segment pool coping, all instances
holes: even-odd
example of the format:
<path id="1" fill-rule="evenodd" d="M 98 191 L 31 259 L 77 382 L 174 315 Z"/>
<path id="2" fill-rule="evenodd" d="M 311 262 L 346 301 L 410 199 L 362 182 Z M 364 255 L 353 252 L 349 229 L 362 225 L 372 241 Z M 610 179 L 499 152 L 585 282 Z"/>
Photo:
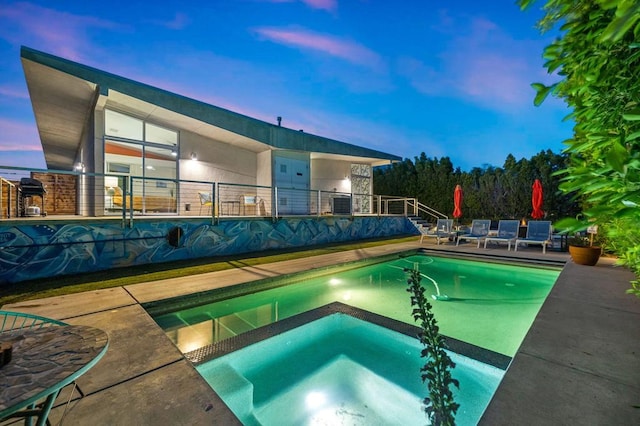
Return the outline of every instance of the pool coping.
<path id="1" fill-rule="evenodd" d="M 443 250 L 434 250 L 426 248 L 420 248 L 396 252 L 379 256 L 347 261 L 333 265 L 314 268 L 305 271 L 286 274 L 239 283 L 231 286 L 225 286 L 203 291 L 140 303 L 150 315 L 155 316 L 173 312 L 177 310 L 187 309 L 209 303 L 213 300 L 218 301 L 293 284 L 306 279 L 320 276 L 331 273 L 341 272 L 416 254 L 423 254 L 437 256 L 508 265 L 515 265 L 529 267 L 534 266 L 547 269 L 561 270 L 566 260 L 550 259 L 522 259 L 505 256 L 490 256 L 485 254 Z"/>
<path id="2" fill-rule="evenodd" d="M 213 359 L 217 358 L 278 335 L 305 325 L 316 320 L 338 313 L 345 314 L 355 318 L 402 334 L 416 339 L 422 329 L 417 326 L 393 319 L 362 309 L 339 302 L 333 302 L 323 306 L 283 319 L 271 324 L 263 326 L 207 346 L 185 353 L 184 356 L 196 366 Z M 442 335 L 448 350 L 503 370 L 506 370 L 512 358 L 508 356 L 450 337 Z"/>
<path id="3" fill-rule="evenodd" d="M 213 289 L 205 291 L 147 302 L 141 304 L 150 315 L 156 316 L 209 303 L 213 300 L 218 301 L 246 295 L 260 291 L 268 290 L 292 284 L 307 279 L 333 273 L 346 271 L 394 259 L 406 253 L 408 255 L 419 252 L 419 250 L 407 250 L 407 251 L 363 259 L 352 260 L 331 266 L 324 266 L 300 272 L 285 274 Z"/>
<path id="4" fill-rule="evenodd" d="M 213 424 L 240 425 L 239 421 L 216 396 L 208 385 L 141 307 L 142 303 L 195 292 L 342 262 L 346 259 L 358 259 L 423 248 L 446 252 L 473 253 L 515 259 L 554 259 L 567 263 L 505 375 L 479 424 L 488 425 L 538 424 L 611 424 L 613 418 L 617 424 L 640 424 L 640 411 L 636 408 L 640 391 L 640 315 L 640 298 L 625 293 L 633 276 L 628 269 L 614 266 L 615 259 L 602 258 L 595 267 L 576 265 L 570 261 L 568 253 L 547 252 L 544 256 L 539 248 L 508 252 L 503 245 L 478 250 L 474 244 L 436 245 L 434 241 L 421 244 L 417 238 L 415 242 L 398 243 L 263 265 L 158 281 L 4 305 L 4 309 L 43 315 L 75 324 L 91 325 L 105 330 L 110 336 L 110 349 L 96 366 L 77 381 L 86 397 L 72 400 L 64 418 L 64 424 Z M 50 417 L 52 424 L 57 424 L 62 418 L 67 399 L 62 394 Z"/>

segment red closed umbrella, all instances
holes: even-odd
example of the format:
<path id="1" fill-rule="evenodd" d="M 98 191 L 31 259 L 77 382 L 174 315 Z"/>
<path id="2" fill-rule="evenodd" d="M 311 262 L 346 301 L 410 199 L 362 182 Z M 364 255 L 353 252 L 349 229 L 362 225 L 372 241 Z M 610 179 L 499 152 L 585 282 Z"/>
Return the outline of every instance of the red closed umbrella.
<path id="1" fill-rule="evenodd" d="M 462 215 L 462 211 L 461 209 L 463 197 L 463 192 L 461 187 L 458 183 L 455 188 L 454 193 L 454 206 L 453 217 L 457 219 L 461 217 Z"/>
<path id="2" fill-rule="evenodd" d="M 543 189 L 539 179 L 535 179 L 533 186 L 532 199 L 532 204 L 533 210 L 530 216 L 535 219 L 540 219 L 544 217 L 544 213 L 542 209 L 543 201 Z"/>

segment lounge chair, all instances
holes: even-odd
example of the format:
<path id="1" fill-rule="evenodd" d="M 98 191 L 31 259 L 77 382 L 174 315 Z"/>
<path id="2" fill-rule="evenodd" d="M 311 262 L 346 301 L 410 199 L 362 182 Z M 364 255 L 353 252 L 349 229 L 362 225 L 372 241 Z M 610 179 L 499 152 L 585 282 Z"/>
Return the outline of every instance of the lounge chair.
<path id="1" fill-rule="evenodd" d="M 468 233 L 457 236 L 456 245 L 459 245 L 460 239 L 469 240 L 477 240 L 477 248 L 481 247 L 480 246 L 480 242 L 487 237 L 490 228 L 491 220 L 473 220 L 472 223 L 470 232 Z"/>
<path id="2" fill-rule="evenodd" d="M 496 236 L 487 236 L 484 241 L 484 247 L 486 250 L 488 242 L 504 242 L 508 243 L 508 250 L 510 250 L 512 241 L 514 244 L 518 236 L 519 226 L 520 223 L 519 220 L 500 220 L 498 224 L 498 230 Z"/>
<path id="3" fill-rule="evenodd" d="M 420 228 L 421 236 L 420 243 L 422 243 L 425 237 L 430 238 L 436 238 L 438 246 L 442 238 L 449 238 L 455 236 L 455 233 L 453 233 L 453 219 L 438 219 L 434 229 Z"/>
<path id="4" fill-rule="evenodd" d="M 517 251 L 518 245 L 522 243 L 527 245 L 538 244 L 542 245 L 543 254 L 546 253 L 546 246 L 552 243 L 551 237 L 552 231 L 551 221 L 530 221 L 528 224 L 526 238 L 518 238 L 515 242 L 515 251 Z"/>

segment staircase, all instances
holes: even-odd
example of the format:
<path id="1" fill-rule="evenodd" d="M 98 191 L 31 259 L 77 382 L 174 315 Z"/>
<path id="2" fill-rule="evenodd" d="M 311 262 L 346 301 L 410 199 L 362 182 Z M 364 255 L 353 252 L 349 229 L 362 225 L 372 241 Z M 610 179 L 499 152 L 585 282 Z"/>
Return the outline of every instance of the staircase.
<path id="1" fill-rule="evenodd" d="M 432 208 L 421 203 L 416 200 L 408 200 L 408 211 L 412 211 L 415 213 L 412 215 L 408 215 L 407 217 L 418 231 L 422 234 L 425 234 L 431 225 L 432 223 L 427 220 L 422 218 L 419 214 L 423 212 L 425 216 L 430 216 L 435 219 L 448 219 L 448 216 Z"/>
<path id="2" fill-rule="evenodd" d="M 426 220 L 422 218 L 419 216 L 407 216 L 407 217 L 418 231 L 422 233 L 427 229 L 428 229 L 431 224 Z"/>

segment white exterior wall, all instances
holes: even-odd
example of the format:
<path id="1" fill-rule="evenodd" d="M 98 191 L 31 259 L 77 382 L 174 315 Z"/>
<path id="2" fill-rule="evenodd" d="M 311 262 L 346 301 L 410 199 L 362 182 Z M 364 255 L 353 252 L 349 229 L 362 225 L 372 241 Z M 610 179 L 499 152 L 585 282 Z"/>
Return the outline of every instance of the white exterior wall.
<path id="1" fill-rule="evenodd" d="M 351 162 L 318 159 L 311 161 L 311 188 L 315 190 L 330 191 L 351 193 L 350 172 Z"/>
<path id="2" fill-rule="evenodd" d="M 257 185 L 257 155 L 250 151 L 212 140 L 190 132 L 180 131 L 180 162 L 179 179 L 188 180 L 210 181 L 214 182 L 253 185 Z M 190 156 L 191 152 L 196 152 L 199 161 L 191 161 Z"/>
<path id="3" fill-rule="evenodd" d="M 264 186 L 272 186 L 272 150 L 268 150 L 257 154 L 257 175 L 256 177 L 257 185 Z"/>
<path id="4" fill-rule="evenodd" d="M 103 142 L 104 134 L 104 109 L 97 110 L 97 108 L 94 112 L 94 145 L 95 149 L 94 154 L 94 165 L 96 173 L 105 173 L 104 156 L 104 146 Z"/>

